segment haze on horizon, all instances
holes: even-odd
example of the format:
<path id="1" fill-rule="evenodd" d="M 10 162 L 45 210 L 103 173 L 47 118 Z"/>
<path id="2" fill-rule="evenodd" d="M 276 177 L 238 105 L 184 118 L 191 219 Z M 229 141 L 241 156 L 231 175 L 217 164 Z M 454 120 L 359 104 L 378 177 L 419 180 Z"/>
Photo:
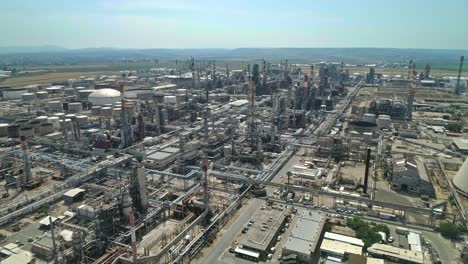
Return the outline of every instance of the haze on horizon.
<path id="1" fill-rule="evenodd" d="M 277 1 L 257 0 L 254 5 L 251 0 L 224 1 L 220 0 L 193 0 L 171 1 L 130 0 L 102 1 L 86 0 L 74 1 L 52 0 L 36 1 L 18 0 L 3 2 L 0 12 L 0 37 L 0 47 L 11 46 L 32 46 L 55 45 L 67 48 L 108 47 L 121 48 L 228 48 L 251 47 L 361 47 L 392 48 L 464 49 L 468 49 L 468 24 L 465 19 L 468 1 L 462 0 L 429 1 L 417 0 L 396 0 L 390 1 L 360 0 L 348 1 L 344 0 L 314 1 L 307 0 Z"/>

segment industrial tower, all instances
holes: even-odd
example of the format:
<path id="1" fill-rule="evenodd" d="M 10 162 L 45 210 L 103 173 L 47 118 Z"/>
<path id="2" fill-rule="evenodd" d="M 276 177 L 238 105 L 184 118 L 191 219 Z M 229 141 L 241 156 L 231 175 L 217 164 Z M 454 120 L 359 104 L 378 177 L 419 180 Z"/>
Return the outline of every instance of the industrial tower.
<path id="1" fill-rule="evenodd" d="M 120 83 L 119 89 L 121 93 L 121 106 L 122 104 L 121 111 L 121 139 L 120 148 L 125 148 L 131 146 L 133 142 L 133 136 L 132 131 L 131 124 L 129 121 L 127 110 L 126 100 L 124 95 L 125 91 L 124 85 Z"/>
<path id="2" fill-rule="evenodd" d="M 459 70 L 458 74 L 456 87 L 455 90 L 455 94 L 459 95 L 460 93 L 461 95 L 460 82 L 461 74 L 464 60 L 464 56 L 461 56 L 460 61 Z"/>
<path id="3" fill-rule="evenodd" d="M 31 162 L 29 153 L 28 148 L 28 146 L 25 135 L 20 137 L 21 143 L 21 148 L 23 153 L 22 157 L 23 157 L 24 166 L 24 170 L 22 179 L 21 184 L 24 188 L 25 187 L 32 181 Z"/>
<path id="4" fill-rule="evenodd" d="M 414 96 L 416 92 L 417 73 L 416 70 L 416 65 L 413 61 L 412 68 L 412 76 L 411 80 L 409 93 L 408 97 L 407 108 L 407 116 L 408 120 L 412 121 L 413 104 L 414 100 Z"/>

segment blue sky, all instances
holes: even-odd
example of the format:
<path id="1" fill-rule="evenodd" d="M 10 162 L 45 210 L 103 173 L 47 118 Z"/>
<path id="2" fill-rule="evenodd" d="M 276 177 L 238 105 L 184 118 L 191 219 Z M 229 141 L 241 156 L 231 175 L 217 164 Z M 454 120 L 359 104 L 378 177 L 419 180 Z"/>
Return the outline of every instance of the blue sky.
<path id="1" fill-rule="evenodd" d="M 227 48 L 250 47 L 374 47 L 407 48 L 468 49 L 468 0 L 291 0 L 238 0 L 234 1 L 212 0 L 174 0 L 170 1 L 148 0 L 21 0 L 7 1 L 3 0 L 0 4 L 0 46 L 26 46 L 55 45 L 71 48 L 100 47 L 135 48 Z"/>

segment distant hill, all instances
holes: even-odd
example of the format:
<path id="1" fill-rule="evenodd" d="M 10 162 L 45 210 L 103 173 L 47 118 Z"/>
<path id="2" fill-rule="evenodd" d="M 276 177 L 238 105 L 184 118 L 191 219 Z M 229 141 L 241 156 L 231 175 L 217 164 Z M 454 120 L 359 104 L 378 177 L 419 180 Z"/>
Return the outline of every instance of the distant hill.
<path id="1" fill-rule="evenodd" d="M 106 48 L 68 49 L 55 46 L 41 46 L 39 47 L 0 47 L 0 65 L 56 65 L 106 63 L 118 63 L 124 61 L 157 60 L 188 60 L 192 56 L 196 59 L 215 59 L 221 61 L 238 61 L 251 62 L 263 59 L 273 63 L 288 59 L 290 63 L 317 63 L 322 61 L 335 62 L 343 62 L 348 64 L 391 63 L 407 64 L 410 59 L 416 61 L 418 69 L 427 63 L 432 65 L 433 69 L 442 69 L 453 70 L 458 68 L 458 62 L 461 55 L 468 55 L 468 50 L 411 49 L 371 48 L 248 48 L 226 49 L 128 49 Z"/>
<path id="2" fill-rule="evenodd" d="M 32 53 L 53 52 L 60 52 L 67 51 L 68 49 L 57 46 L 49 45 L 46 45 L 42 46 L 22 46 L 0 47 L 0 54 L 5 54 Z"/>

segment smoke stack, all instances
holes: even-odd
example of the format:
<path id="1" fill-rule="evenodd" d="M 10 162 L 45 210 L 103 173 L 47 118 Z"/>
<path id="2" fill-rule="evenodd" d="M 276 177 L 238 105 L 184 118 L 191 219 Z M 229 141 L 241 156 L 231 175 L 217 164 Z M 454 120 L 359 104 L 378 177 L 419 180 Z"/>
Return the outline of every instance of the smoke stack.
<path id="1" fill-rule="evenodd" d="M 135 225 L 134 227 L 135 221 L 134 215 L 132 209 L 130 209 L 130 213 L 129 217 L 130 223 L 131 241 L 131 245 L 132 253 L 133 263 L 137 263 L 137 253 L 136 242 Z"/>
<path id="2" fill-rule="evenodd" d="M 32 179 L 31 165 L 30 158 L 28 150 L 28 146 L 25 135 L 20 137 L 21 142 L 21 146 L 23 153 L 23 158 L 24 168 L 23 177 L 21 183 L 23 186 L 28 184 Z"/>
<path id="3" fill-rule="evenodd" d="M 370 162 L 371 150 L 369 147 L 367 150 L 366 160 L 365 169 L 364 185 L 363 188 L 364 193 L 368 194 L 367 193 L 368 183 L 369 172 Z"/>

